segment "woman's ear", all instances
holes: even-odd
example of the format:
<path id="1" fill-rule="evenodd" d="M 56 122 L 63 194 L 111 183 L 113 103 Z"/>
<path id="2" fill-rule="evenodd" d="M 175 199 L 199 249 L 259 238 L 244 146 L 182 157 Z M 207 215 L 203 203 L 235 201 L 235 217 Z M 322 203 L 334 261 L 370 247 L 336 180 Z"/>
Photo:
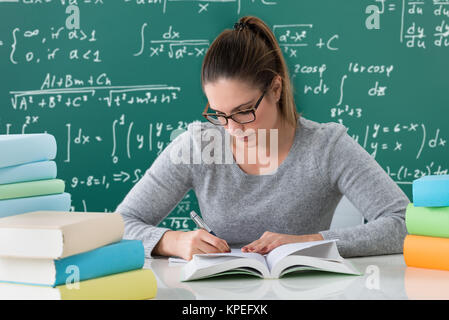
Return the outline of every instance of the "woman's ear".
<path id="1" fill-rule="evenodd" d="M 280 100 L 282 91 L 282 78 L 278 75 L 277 75 L 272 79 L 271 89 L 273 93 L 273 97 L 275 102 L 277 103 Z"/>

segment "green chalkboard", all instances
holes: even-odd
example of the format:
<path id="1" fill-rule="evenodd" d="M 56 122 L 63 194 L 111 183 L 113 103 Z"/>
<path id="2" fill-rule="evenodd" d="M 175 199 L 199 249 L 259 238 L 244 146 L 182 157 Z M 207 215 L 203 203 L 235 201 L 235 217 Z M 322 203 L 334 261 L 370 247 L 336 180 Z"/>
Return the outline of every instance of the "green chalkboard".
<path id="1" fill-rule="evenodd" d="M 330 0 L 301 0 L 265 1 L 261 0 L 193 1 L 104 0 L 100 1 L 0 1 L 0 134 L 48 132 L 55 136 L 58 144 L 57 162 L 58 177 L 66 181 L 66 191 L 72 194 L 72 211 L 112 211 L 170 141 L 170 134 L 178 128 L 185 129 L 189 122 L 199 120 L 207 99 L 201 91 L 200 74 L 202 59 L 210 44 L 223 29 L 232 27 L 240 16 L 255 15 L 263 19 L 274 31 L 289 65 L 298 110 L 307 118 L 319 122 L 340 122 L 349 128 L 349 134 L 367 150 L 412 200 L 411 182 L 425 174 L 448 174 L 449 62 L 449 4 L 445 2 Z M 195 228 L 188 216 L 189 210 L 198 208 L 194 192 L 190 191 L 161 224 L 172 229 L 185 230 Z M 74 21 L 74 6 L 79 14 L 79 29 L 70 29 Z"/>

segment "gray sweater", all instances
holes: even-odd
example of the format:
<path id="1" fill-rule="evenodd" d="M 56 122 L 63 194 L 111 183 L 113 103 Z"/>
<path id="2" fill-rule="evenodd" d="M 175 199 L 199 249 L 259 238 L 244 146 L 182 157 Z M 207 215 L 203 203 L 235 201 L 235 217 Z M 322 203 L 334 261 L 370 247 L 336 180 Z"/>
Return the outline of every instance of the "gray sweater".
<path id="1" fill-rule="evenodd" d="M 239 247 L 258 239 L 265 231 L 296 235 L 320 233 L 326 239 L 339 239 L 337 246 L 342 256 L 346 257 L 401 253 L 406 232 L 405 212 L 409 199 L 366 150 L 348 135 L 346 126 L 336 123 L 319 123 L 300 117 L 292 146 L 286 158 L 271 175 L 251 175 L 242 171 L 232 156 L 232 151 L 224 136 L 229 136 L 223 128 L 204 122 L 190 124 L 187 131 L 181 134 L 168 145 L 118 206 L 115 211 L 123 215 L 125 223 L 125 239 L 142 239 L 147 257 L 151 257 L 153 249 L 167 229 L 156 227 L 175 207 L 189 190 L 193 189 L 197 197 L 202 217 L 217 236 L 227 241 L 230 246 Z M 353 227 L 329 230 L 335 208 L 344 194 L 362 214 L 368 223 Z M 213 140 L 205 138 L 207 130 L 211 128 L 221 133 L 223 140 L 216 136 Z M 215 157 L 213 162 L 201 160 L 206 147 L 208 154 Z"/>

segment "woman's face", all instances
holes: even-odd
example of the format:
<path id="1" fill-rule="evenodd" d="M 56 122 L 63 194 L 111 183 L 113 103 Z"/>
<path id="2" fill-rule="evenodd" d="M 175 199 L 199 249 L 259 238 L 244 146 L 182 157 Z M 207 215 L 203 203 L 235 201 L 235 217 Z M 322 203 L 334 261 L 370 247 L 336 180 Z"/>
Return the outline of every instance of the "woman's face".
<path id="1" fill-rule="evenodd" d="M 205 84 L 204 90 L 209 102 L 210 107 L 208 112 L 216 112 L 219 114 L 231 115 L 230 114 L 240 110 L 247 110 L 255 105 L 263 93 L 259 88 L 255 88 L 242 81 L 222 78 L 215 82 Z M 277 105 L 280 95 L 280 78 L 274 78 L 271 88 L 268 89 L 255 112 L 256 118 L 253 122 L 242 124 L 236 122 L 229 117 L 228 122 L 224 127 L 230 135 L 235 137 L 247 145 L 251 145 L 255 143 L 258 131 L 258 129 L 266 129 L 267 131 L 278 128 L 280 116 Z"/>

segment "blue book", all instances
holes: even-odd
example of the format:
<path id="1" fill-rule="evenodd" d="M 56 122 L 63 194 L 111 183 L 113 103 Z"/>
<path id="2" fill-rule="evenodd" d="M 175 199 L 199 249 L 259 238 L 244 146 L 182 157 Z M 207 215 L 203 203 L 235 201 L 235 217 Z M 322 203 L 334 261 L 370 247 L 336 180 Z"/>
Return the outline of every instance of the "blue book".
<path id="1" fill-rule="evenodd" d="M 13 183 L 33 181 L 40 180 L 44 180 L 55 179 L 57 175 L 57 167 L 55 161 L 38 161 L 19 165 L 0 168 L 0 184 L 9 184 Z"/>
<path id="2" fill-rule="evenodd" d="M 38 161 L 47 160 L 52 160 L 55 158 L 57 149 L 56 141 L 53 135 L 42 133 L 37 134 L 20 134 L 0 135 L 0 150 L 2 151 L 0 155 L 0 168 Z"/>
<path id="3" fill-rule="evenodd" d="M 89 251 L 64 258 L 59 260 L 24 258 L 0 257 L 0 281 L 25 284 L 54 287 L 60 285 L 73 285 L 77 282 L 143 268 L 145 260 L 145 254 L 143 245 L 140 240 L 122 240 L 90 251 Z"/>
<path id="4" fill-rule="evenodd" d="M 449 175 L 430 175 L 414 180 L 412 185 L 413 201 L 415 207 L 430 207 L 449 206 Z"/>
<path id="5" fill-rule="evenodd" d="M 0 200 L 0 218 L 29 212 L 38 211 L 70 211 L 71 203 L 71 194 L 67 193 L 62 193 L 60 194 L 50 195 L 21 198 L 10 199 L 4 200 Z"/>

